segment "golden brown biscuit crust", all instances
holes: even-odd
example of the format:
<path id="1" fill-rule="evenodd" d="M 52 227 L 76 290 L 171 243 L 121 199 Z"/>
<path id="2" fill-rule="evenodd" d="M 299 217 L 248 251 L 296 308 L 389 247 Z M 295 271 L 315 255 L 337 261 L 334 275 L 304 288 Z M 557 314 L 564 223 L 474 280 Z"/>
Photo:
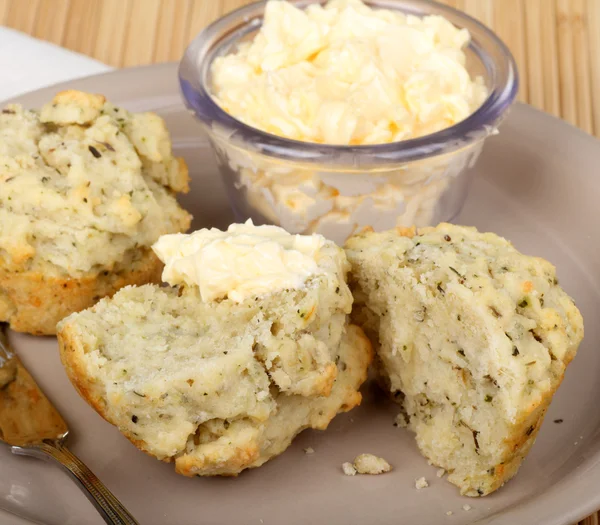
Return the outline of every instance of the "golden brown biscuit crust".
<path id="1" fill-rule="evenodd" d="M 59 125 L 78 124 L 87 124 L 99 116 L 101 110 L 107 99 L 102 95 L 83 92 L 75 90 L 66 90 L 56 94 L 50 105 L 46 105 L 42 110 L 40 116 L 40 122 L 52 122 Z"/>
<path id="2" fill-rule="evenodd" d="M 139 285 L 149 283 L 160 283 L 163 265 L 149 248 L 143 248 L 137 256 L 137 260 L 117 266 L 110 271 L 101 271 L 78 278 L 71 278 L 64 276 L 48 275 L 40 271 L 12 271 L 0 264 L 0 318 L 10 324 L 11 329 L 36 335 L 55 335 L 57 322 L 70 314 L 90 307 L 103 297 L 112 295 L 121 288 L 128 285 Z"/>

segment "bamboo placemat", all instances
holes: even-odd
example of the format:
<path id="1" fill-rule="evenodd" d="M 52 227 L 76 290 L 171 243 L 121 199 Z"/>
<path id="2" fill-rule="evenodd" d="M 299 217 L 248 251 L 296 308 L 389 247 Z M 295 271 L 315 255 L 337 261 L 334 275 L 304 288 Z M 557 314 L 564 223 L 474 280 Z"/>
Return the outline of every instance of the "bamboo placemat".
<path id="1" fill-rule="evenodd" d="M 521 86 L 519 99 L 547 112 L 560 117 L 588 132 L 600 137 L 600 0 L 440 0 L 470 14 L 495 30 L 513 52 L 521 73 Z M 122 67 L 178 60 L 189 42 L 202 28 L 222 14 L 249 2 L 251 0 L 0 0 L 0 23 L 37 37 L 85 54 L 116 67 Z M 579 525 L 600 525 L 599 513 L 582 521 Z"/>
<path id="2" fill-rule="evenodd" d="M 521 87 L 519 99 L 565 120 L 600 138 L 600 0 L 441 0 L 467 12 L 495 30 L 511 49 L 515 56 L 521 72 Z M 131 66 L 179 59 L 188 42 L 207 24 L 225 12 L 245 4 L 249 0 L 0 0 L 0 23 L 91 56 L 113 66 Z"/>

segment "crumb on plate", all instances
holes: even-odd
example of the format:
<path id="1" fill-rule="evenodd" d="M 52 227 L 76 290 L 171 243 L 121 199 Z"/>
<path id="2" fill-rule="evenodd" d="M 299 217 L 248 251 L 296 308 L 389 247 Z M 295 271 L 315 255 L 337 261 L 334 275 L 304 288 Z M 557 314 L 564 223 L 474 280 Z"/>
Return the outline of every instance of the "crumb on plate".
<path id="1" fill-rule="evenodd" d="M 427 488 L 429 485 L 427 481 L 423 476 L 415 481 L 415 486 L 417 490 L 424 489 L 422 488 Z"/>
<path id="2" fill-rule="evenodd" d="M 346 462 L 342 464 L 342 469 L 344 474 L 352 476 L 358 474 L 356 473 L 363 474 L 375 475 L 388 472 L 392 470 L 392 466 L 383 458 L 371 454 L 365 453 L 357 456 L 352 463 Z"/>
<path id="3" fill-rule="evenodd" d="M 357 472 L 353 464 L 349 462 L 344 462 L 342 465 L 342 469 L 344 474 L 348 476 L 352 476 L 356 475 Z"/>
<path id="4" fill-rule="evenodd" d="M 383 458 L 368 453 L 366 454 L 361 454 L 354 459 L 353 465 L 357 472 L 361 474 L 368 474 L 375 475 L 385 473 L 391 471 L 392 469 L 391 465 Z"/>

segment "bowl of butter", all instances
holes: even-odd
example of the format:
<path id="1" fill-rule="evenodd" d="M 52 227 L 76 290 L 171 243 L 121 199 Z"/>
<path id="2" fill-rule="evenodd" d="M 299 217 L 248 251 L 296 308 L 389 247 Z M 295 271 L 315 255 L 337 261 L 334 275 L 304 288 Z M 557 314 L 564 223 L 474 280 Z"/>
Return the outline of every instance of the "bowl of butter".
<path id="1" fill-rule="evenodd" d="M 246 6 L 222 17 L 200 33 L 188 48 L 180 64 L 179 77 L 184 102 L 207 131 L 237 220 L 279 225 L 292 233 L 319 233 L 339 243 L 366 226 L 380 231 L 394 227 L 425 226 L 453 220 L 463 205 L 476 161 L 488 136 L 495 135 L 518 91 L 518 74 L 512 54 L 491 30 L 451 7 L 424 0 L 330 0 L 326 2 L 270 0 Z"/>

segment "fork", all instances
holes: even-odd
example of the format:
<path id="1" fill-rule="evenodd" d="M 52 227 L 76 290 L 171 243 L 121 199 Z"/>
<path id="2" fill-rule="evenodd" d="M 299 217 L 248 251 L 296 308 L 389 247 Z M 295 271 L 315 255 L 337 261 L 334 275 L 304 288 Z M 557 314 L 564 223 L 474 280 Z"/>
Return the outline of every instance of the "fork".
<path id="1" fill-rule="evenodd" d="M 67 449 L 66 442 L 69 433 L 67 425 L 59 413 L 40 389 L 14 352 L 10 349 L 6 333 L 7 323 L 0 323 L 0 441 L 9 445 L 13 454 L 55 461 L 69 474 L 96 508 L 106 523 L 110 525 L 138 525 L 138 523 L 120 502 L 103 484 L 83 462 Z"/>

